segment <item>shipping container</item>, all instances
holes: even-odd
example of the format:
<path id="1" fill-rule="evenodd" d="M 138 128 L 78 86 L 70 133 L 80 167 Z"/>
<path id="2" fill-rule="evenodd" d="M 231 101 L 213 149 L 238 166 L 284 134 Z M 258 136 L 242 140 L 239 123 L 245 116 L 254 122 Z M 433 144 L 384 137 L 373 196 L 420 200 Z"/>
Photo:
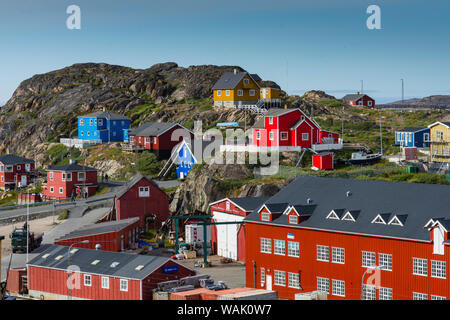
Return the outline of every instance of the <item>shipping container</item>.
<path id="1" fill-rule="evenodd" d="M 193 224 L 189 224 L 185 226 L 185 233 L 186 243 L 191 244 L 195 244 L 201 242 L 203 242 L 204 238 L 204 234 L 203 227 L 202 225 Z M 211 240 L 211 227 L 207 225 L 207 239 Z"/>
<path id="2" fill-rule="evenodd" d="M 277 300 L 277 292 L 275 291 L 265 290 L 261 289 L 257 289 L 255 290 L 247 291 L 225 294 L 217 296 L 217 300 Z"/>
<path id="3" fill-rule="evenodd" d="M 229 294 L 246 291 L 252 291 L 257 289 L 251 288 L 246 287 L 244 288 L 237 288 L 221 290 L 213 291 L 209 292 L 201 293 L 201 300 L 217 300 L 219 295 Z"/>
<path id="4" fill-rule="evenodd" d="M 207 293 L 212 291 L 204 288 L 199 288 L 197 289 L 187 291 L 172 293 L 171 292 L 169 296 L 170 300 L 200 300 L 201 298 L 201 293 Z"/>
<path id="5" fill-rule="evenodd" d="M 27 276 L 27 272 L 26 268 L 17 268 L 13 269 L 9 269 L 8 273 L 7 282 L 7 290 L 11 295 L 11 293 L 16 294 L 23 294 L 26 289 L 27 288 L 23 285 L 26 285 L 26 281 L 25 277 Z"/>

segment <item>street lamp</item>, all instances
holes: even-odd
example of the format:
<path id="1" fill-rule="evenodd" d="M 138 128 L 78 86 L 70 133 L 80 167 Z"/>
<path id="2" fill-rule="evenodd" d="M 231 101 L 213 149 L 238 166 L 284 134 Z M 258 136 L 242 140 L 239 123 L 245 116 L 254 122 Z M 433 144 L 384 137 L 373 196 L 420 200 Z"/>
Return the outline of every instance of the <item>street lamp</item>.
<path id="1" fill-rule="evenodd" d="M 81 241 L 75 242 L 70 245 L 68 249 L 68 262 L 67 266 L 68 272 L 68 279 L 70 275 L 69 275 L 70 257 L 72 247 L 77 244 L 85 244 L 89 243 L 89 240 L 83 240 Z M 68 299 L 71 300 L 71 284 L 70 286 L 68 282 L 67 284 L 68 288 Z"/>
<path id="2" fill-rule="evenodd" d="M 367 268 L 363 274 L 361 281 L 361 293 L 360 300 L 363 300 L 363 295 L 364 291 L 363 287 L 364 283 L 364 279 L 365 275 L 366 274 L 368 270 L 380 270 L 387 269 L 387 267 L 383 265 L 379 266 L 377 266 L 367 267 Z"/>

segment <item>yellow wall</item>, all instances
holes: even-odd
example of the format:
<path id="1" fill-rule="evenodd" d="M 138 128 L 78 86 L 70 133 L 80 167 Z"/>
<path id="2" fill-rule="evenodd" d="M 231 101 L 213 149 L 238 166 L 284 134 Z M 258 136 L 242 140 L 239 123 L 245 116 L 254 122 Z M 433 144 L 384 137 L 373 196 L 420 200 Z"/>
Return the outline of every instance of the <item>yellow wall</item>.
<path id="1" fill-rule="evenodd" d="M 259 87 L 256 83 L 250 76 L 246 75 L 241 80 L 236 86 L 234 90 L 230 90 L 230 95 L 226 96 L 226 89 L 221 90 L 221 96 L 218 96 L 217 93 L 218 90 L 214 90 L 214 101 L 246 101 L 253 100 L 257 101 L 259 98 Z M 238 96 L 238 90 L 243 90 L 243 96 Z M 250 96 L 250 90 L 254 90 L 255 92 L 254 96 Z M 249 79 L 249 84 L 245 85 L 244 82 L 245 79 Z"/>
<path id="2" fill-rule="evenodd" d="M 280 96 L 280 90 L 273 88 L 261 88 L 260 91 L 260 99 L 263 99 L 264 96 L 262 90 L 266 90 L 266 99 L 278 99 Z"/>
<path id="3" fill-rule="evenodd" d="M 430 128 L 430 141 L 431 139 L 430 148 L 430 154 L 432 161 L 441 162 L 450 162 L 450 156 L 445 157 L 433 156 L 437 150 L 437 154 L 442 155 L 444 152 L 444 150 L 448 150 L 450 153 L 450 129 L 445 126 L 441 124 L 437 124 Z M 438 130 L 439 131 L 443 132 L 443 137 L 442 141 L 447 143 L 435 143 L 438 141 L 437 134 Z"/>

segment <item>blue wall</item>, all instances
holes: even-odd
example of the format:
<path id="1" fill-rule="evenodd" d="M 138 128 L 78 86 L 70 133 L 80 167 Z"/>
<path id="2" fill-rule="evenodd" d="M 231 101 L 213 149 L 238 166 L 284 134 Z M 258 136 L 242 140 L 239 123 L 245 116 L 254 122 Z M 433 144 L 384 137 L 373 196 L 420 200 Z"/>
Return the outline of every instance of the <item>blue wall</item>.
<path id="1" fill-rule="evenodd" d="M 395 144 L 398 145 L 405 147 L 409 147 L 428 148 L 429 146 L 429 142 L 426 142 L 424 137 L 427 133 L 428 137 L 428 141 L 429 140 L 430 134 L 430 130 L 431 129 L 427 128 L 416 132 L 406 132 L 396 131 L 395 134 Z"/>
<path id="2" fill-rule="evenodd" d="M 178 166 L 176 170 L 177 179 L 178 178 L 185 178 L 188 174 L 194 164 L 196 163 L 194 158 L 186 144 L 184 143 L 182 147 L 180 149 L 178 153 Z"/>
<path id="3" fill-rule="evenodd" d="M 85 140 L 95 140 L 99 139 L 103 142 L 114 141 L 124 141 L 124 129 L 129 129 L 130 125 L 130 120 L 126 119 L 120 120 L 108 120 L 105 118 L 99 117 L 101 118 L 78 117 L 78 139 Z"/>

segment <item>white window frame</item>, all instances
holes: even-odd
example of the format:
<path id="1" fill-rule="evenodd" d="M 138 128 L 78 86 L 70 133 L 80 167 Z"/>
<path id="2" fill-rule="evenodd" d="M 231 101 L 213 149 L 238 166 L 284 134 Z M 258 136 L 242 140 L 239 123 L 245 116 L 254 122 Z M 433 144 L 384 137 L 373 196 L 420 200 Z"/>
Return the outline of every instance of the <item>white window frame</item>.
<path id="1" fill-rule="evenodd" d="M 237 91 L 237 95 L 241 97 L 243 96 L 243 90 L 242 89 L 238 89 Z"/>
<path id="2" fill-rule="evenodd" d="M 221 95 L 221 90 L 217 90 L 216 93 L 217 91 L 217 96 L 220 97 Z"/>
<path id="3" fill-rule="evenodd" d="M 85 122 L 83 118 L 81 118 L 79 122 L 80 127 L 81 126 L 84 126 Z"/>
<path id="4" fill-rule="evenodd" d="M 270 238 L 260 238 L 260 252 L 262 253 L 266 253 L 271 254 L 272 252 L 272 242 Z"/>
<path id="5" fill-rule="evenodd" d="M 128 292 L 128 280 L 126 279 L 120 279 L 120 291 L 127 292 Z"/>
<path id="6" fill-rule="evenodd" d="M 13 165 L 6 165 L 5 168 L 5 172 L 13 172 Z"/>
<path id="7" fill-rule="evenodd" d="M 378 296 L 379 300 L 391 300 L 393 299 L 392 288 L 380 287 L 379 290 Z"/>
<path id="8" fill-rule="evenodd" d="M 255 96 L 255 90 L 251 89 L 250 91 L 249 89 L 249 95 L 251 96 Z"/>
<path id="9" fill-rule="evenodd" d="M 332 295 L 336 296 L 345 297 L 345 281 L 332 279 Z"/>
<path id="10" fill-rule="evenodd" d="M 92 126 L 93 124 L 93 119 L 89 119 L 89 125 Z"/>
<path id="11" fill-rule="evenodd" d="M 109 289 L 109 277 L 105 277 L 103 275 L 101 278 L 101 287 L 104 289 Z"/>
<path id="12" fill-rule="evenodd" d="M 138 188 L 139 192 L 138 193 L 139 197 L 150 197 L 150 187 L 148 186 L 143 186 Z"/>
<path id="13" fill-rule="evenodd" d="M 4 165 L 0 165 L 0 172 L 4 172 L 4 169 L 5 171 Z"/>
<path id="14" fill-rule="evenodd" d="M 371 267 L 375 267 L 376 265 L 376 257 L 375 252 L 362 251 L 362 267 L 370 268 Z"/>
<path id="15" fill-rule="evenodd" d="M 368 106 L 372 106 L 372 101 L 369 100 L 368 102 Z"/>
<path id="16" fill-rule="evenodd" d="M 103 119 L 98 119 L 98 125 L 101 126 L 103 125 Z"/>
<path id="17" fill-rule="evenodd" d="M 336 247 L 332 247 L 332 263 L 343 264 L 345 264 L 345 248 Z"/>
<path id="18" fill-rule="evenodd" d="M 446 279 L 446 261 L 435 260 L 431 260 L 431 277 L 435 278 Z"/>
<path id="19" fill-rule="evenodd" d="M 269 124 L 273 124 L 273 117 L 269 117 Z"/>
<path id="20" fill-rule="evenodd" d="M 63 194 L 63 187 L 59 187 L 59 193 L 62 194 Z"/>
<path id="21" fill-rule="evenodd" d="M 72 173 L 70 172 L 63 172 L 62 175 L 62 181 L 66 181 L 68 182 L 72 181 Z"/>
<path id="22" fill-rule="evenodd" d="M 288 256 L 290 257 L 294 257 L 298 258 L 299 256 L 299 248 L 300 250 L 299 242 L 288 241 Z"/>
<path id="23" fill-rule="evenodd" d="M 426 276 L 428 276 L 428 261 L 427 259 L 417 258 L 413 257 L 413 275 Z"/>
<path id="24" fill-rule="evenodd" d="M 288 132 L 280 132 L 280 140 L 286 141 L 287 139 L 288 141 Z M 285 136 L 283 139 L 283 135 L 285 135 Z"/>
<path id="25" fill-rule="evenodd" d="M 260 130 L 259 132 L 258 130 L 256 133 L 256 139 L 259 140 L 260 140 L 261 134 Z"/>
<path id="26" fill-rule="evenodd" d="M 54 193 L 54 187 L 50 187 L 50 193 Z"/>
<path id="27" fill-rule="evenodd" d="M 300 277 L 298 273 L 294 273 L 288 272 L 288 287 L 290 288 L 299 289 L 300 287 Z"/>
<path id="28" fill-rule="evenodd" d="M 298 224 L 298 216 L 294 214 L 290 214 L 288 220 L 289 224 Z"/>
<path id="29" fill-rule="evenodd" d="M 20 171 L 21 169 L 21 165 L 17 165 L 16 169 L 18 170 L 16 171 Z"/>
<path id="30" fill-rule="evenodd" d="M 446 300 L 446 297 L 437 295 L 430 295 L 431 299 L 429 300 Z"/>
<path id="31" fill-rule="evenodd" d="M 250 81 L 249 80 L 248 78 L 244 78 L 243 81 L 244 85 L 248 85 Z"/>
<path id="32" fill-rule="evenodd" d="M 53 181 L 54 176 L 54 172 L 52 171 L 50 171 L 49 174 L 49 180 L 52 181 Z"/>
<path id="33" fill-rule="evenodd" d="M 270 213 L 266 212 L 261 212 L 261 221 L 270 221 Z"/>
<path id="34" fill-rule="evenodd" d="M 78 181 L 85 181 L 86 176 L 85 173 L 86 172 L 79 172 L 78 171 L 77 176 Z M 80 175 L 84 176 L 81 178 Z"/>
<path id="35" fill-rule="evenodd" d="M 379 266 L 381 267 L 383 266 L 383 268 L 381 268 L 381 270 L 386 271 L 392 271 L 392 254 L 380 253 L 378 255 Z"/>
<path id="36" fill-rule="evenodd" d="M 274 139 L 274 132 L 269 132 L 269 140 L 273 141 Z"/>
<path id="37" fill-rule="evenodd" d="M 274 270 L 274 285 L 278 286 L 282 286 L 285 287 L 286 285 L 286 272 L 284 271 L 278 270 Z"/>
<path id="38" fill-rule="evenodd" d="M 226 90 L 226 96 L 230 96 L 230 90 Z"/>
<path id="39" fill-rule="evenodd" d="M 84 286 L 86 286 L 91 287 L 92 285 L 92 276 L 89 274 L 84 274 Z"/>
<path id="40" fill-rule="evenodd" d="M 261 287 L 264 287 L 265 281 L 265 268 L 261 267 L 260 270 L 260 277 Z"/>
<path id="41" fill-rule="evenodd" d="M 376 300 L 376 287 L 373 285 L 363 284 L 362 287 L 362 300 Z"/>
<path id="42" fill-rule="evenodd" d="M 317 256 L 317 261 L 329 262 L 329 248 L 328 246 L 318 245 L 316 246 Z"/>
<path id="43" fill-rule="evenodd" d="M 413 300 L 428 300 L 428 295 L 423 293 L 413 292 Z"/>
<path id="44" fill-rule="evenodd" d="M 329 279 L 327 278 L 317 277 L 317 291 L 326 292 L 328 294 L 330 293 L 329 288 Z"/>
<path id="45" fill-rule="evenodd" d="M 309 141 L 309 133 L 302 133 L 302 141 Z"/>
<path id="46" fill-rule="evenodd" d="M 278 255 L 282 255 L 284 256 L 286 252 L 286 244 L 284 240 L 274 239 L 274 254 Z"/>

